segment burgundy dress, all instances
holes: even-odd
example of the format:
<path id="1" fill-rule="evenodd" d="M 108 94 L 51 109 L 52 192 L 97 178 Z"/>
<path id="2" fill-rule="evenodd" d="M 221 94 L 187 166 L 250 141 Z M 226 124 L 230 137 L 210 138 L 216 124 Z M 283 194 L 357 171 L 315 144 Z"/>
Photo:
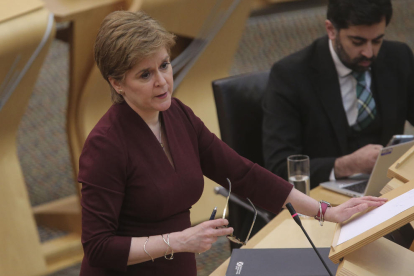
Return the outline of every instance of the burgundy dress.
<path id="1" fill-rule="evenodd" d="M 195 116 L 192 110 L 173 97 L 171 107 L 162 113 L 166 136 L 175 168 L 173 168 L 154 134 L 138 114 L 125 103 L 113 105 L 93 129 L 86 141 L 81 155 L 78 181 L 82 184 L 82 240 L 85 256 L 82 263 L 80 276 L 133 275 L 146 275 L 193 276 L 197 275 L 195 257 L 193 253 L 176 253 L 171 261 L 161 258 L 134 265 L 126 266 L 132 237 L 143 237 L 181 231 L 191 226 L 190 217 L 190 209 L 201 197 L 203 190 L 203 175 L 227 188 L 226 177 L 232 181 L 232 191 L 243 197 L 248 197 L 259 206 L 278 213 L 293 186 L 259 166 L 241 157 L 207 129 L 199 118 Z"/>

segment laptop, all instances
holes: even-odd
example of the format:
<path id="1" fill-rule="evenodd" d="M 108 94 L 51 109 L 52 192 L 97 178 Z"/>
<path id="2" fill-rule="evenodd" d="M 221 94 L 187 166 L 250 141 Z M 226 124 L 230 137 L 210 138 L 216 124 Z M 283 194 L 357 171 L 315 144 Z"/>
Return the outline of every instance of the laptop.
<path id="1" fill-rule="evenodd" d="M 398 159 L 414 145 L 414 141 L 404 143 L 385 147 L 381 151 L 378 156 L 371 175 L 363 174 L 357 175 L 344 179 L 332 181 L 324 182 L 319 185 L 325 188 L 342 194 L 354 197 L 359 197 L 367 195 L 374 196 L 380 196 L 380 191 L 390 180 L 387 176 L 388 168 Z"/>

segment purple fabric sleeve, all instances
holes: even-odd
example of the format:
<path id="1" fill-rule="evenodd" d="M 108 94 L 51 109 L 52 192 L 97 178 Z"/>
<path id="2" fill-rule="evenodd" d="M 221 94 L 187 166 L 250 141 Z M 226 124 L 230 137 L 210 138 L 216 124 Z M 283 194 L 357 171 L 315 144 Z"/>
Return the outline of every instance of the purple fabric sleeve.
<path id="1" fill-rule="evenodd" d="M 258 165 L 242 157 L 207 129 L 203 122 L 194 114 L 190 108 L 179 102 L 192 124 L 198 136 L 198 142 L 201 166 L 205 176 L 218 183 L 224 187 L 228 188 L 226 178 L 230 178 L 232 185 L 232 192 L 241 196 L 250 198 L 257 205 L 267 210 L 275 213 L 279 212 L 293 187 L 290 183 L 272 173 Z"/>
<path id="2" fill-rule="evenodd" d="M 100 267 L 112 269 L 120 271 L 126 271 L 131 241 L 131 237 L 116 236 L 116 232 L 118 225 L 118 219 L 124 196 L 124 192 L 126 180 L 126 155 L 118 136 L 109 129 L 103 128 L 96 128 L 91 134 L 86 142 L 80 161 L 80 170 L 78 181 L 82 183 L 82 197 L 81 201 L 82 209 L 82 242 L 84 249 L 85 257 L 87 257 L 90 265 L 94 267 Z"/>

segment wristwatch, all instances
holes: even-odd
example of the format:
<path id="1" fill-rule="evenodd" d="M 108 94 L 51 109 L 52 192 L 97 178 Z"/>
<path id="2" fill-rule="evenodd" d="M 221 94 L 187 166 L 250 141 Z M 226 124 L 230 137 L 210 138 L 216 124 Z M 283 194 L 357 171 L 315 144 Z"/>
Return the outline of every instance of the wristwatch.
<path id="1" fill-rule="evenodd" d="M 314 218 L 317 220 L 319 220 L 321 226 L 323 226 L 324 218 L 324 216 L 328 207 L 331 207 L 331 204 L 328 202 L 322 200 L 320 201 L 319 202 L 319 209 L 317 214 Z"/>

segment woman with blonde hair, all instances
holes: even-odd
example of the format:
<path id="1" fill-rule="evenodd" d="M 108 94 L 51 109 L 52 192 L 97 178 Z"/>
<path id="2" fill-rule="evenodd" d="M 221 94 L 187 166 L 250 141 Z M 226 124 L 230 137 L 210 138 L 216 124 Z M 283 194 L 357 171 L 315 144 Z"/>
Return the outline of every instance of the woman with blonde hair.
<path id="1" fill-rule="evenodd" d="M 169 52 L 174 43 L 174 36 L 161 27 L 159 23 L 141 11 L 137 13 L 118 11 L 107 16 L 103 22 L 95 43 L 95 60 L 104 78 L 110 84 L 113 104 L 87 137 L 81 157 L 78 180 L 82 185 L 82 241 L 85 254 L 80 275 L 143 275 L 196 276 L 195 254 L 209 250 L 218 237 L 232 234 L 233 230 L 225 219 L 210 220 L 192 227 L 190 220 L 190 207 L 199 200 L 203 191 L 203 175 L 228 188 L 226 177 L 231 180 L 233 192 L 243 197 L 248 197 L 257 205 L 277 213 L 286 202 L 291 202 L 299 212 L 311 216 L 317 216 L 320 203 L 292 188 L 292 185 L 261 167 L 240 156 L 208 130 L 191 109 L 172 96 L 173 78 Z M 351 200 L 339 206 L 323 209 L 325 220 L 337 222 L 344 221 L 352 215 L 369 207 L 382 205 L 385 200 L 369 197 Z"/>

